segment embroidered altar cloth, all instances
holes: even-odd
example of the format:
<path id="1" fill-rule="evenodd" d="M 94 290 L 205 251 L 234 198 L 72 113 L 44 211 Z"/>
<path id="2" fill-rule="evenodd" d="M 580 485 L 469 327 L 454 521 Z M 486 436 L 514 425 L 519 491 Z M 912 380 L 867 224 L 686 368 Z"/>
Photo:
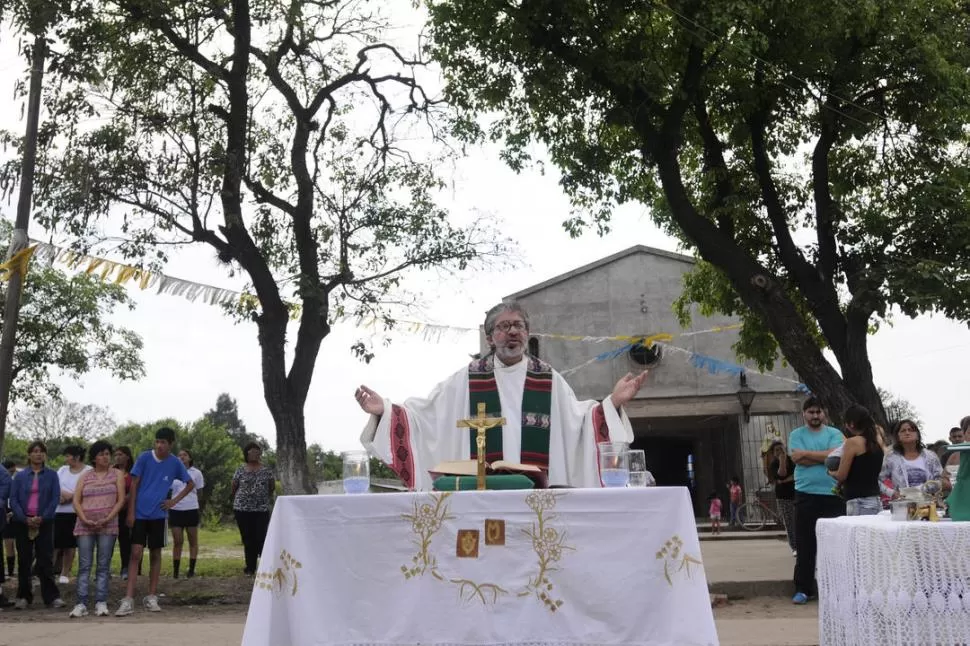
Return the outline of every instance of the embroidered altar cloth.
<path id="1" fill-rule="evenodd" d="M 658 488 L 538 490 L 375 494 L 282 497 L 277 500 L 255 582 L 243 640 L 244 646 L 324 645 L 551 645 L 710 646 L 718 643 L 692 510 L 686 488 Z"/>

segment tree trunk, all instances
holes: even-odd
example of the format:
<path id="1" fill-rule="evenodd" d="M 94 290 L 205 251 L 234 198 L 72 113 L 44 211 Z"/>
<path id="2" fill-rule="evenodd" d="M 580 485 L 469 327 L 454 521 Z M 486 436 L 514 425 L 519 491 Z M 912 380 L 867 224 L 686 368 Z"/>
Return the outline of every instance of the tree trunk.
<path id="1" fill-rule="evenodd" d="M 877 422 L 887 430 L 887 419 L 879 393 L 874 383 L 872 369 L 868 354 L 868 325 L 869 315 L 865 312 L 859 312 L 850 306 L 846 319 L 846 342 L 844 347 L 832 348 L 842 372 L 842 380 L 853 396 L 854 401 L 867 408 L 872 414 Z"/>
<path id="2" fill-rule="evenodd" d="M 33 196 L 33 189 L 44 69 L 48 51 L 45 29 L 38 29 L 33 42 L 26 128 L 25 132 L 20 186 L 15 227 L 13 231 L 7 260 L 29 244 L 27 233 Z M 16 373 L 14 363 L 16 339 L 22 291 L 26 272 L 18 269 L 11 273 L 3 306 L 2 332 L 0 336 L 0 455 L 3 448 L 12 383 Z"/>
<path id="3" fill-rule="evenodd" d="M 652 151 L 667 201 L 675 220 L 703 258 L 723 271 L 745 304 L 762 318 L 777 341 L 784 355 L 803 381 L 820 400 L 832 419 L 837 422 L 847 406 L 854 402 L 855 398 L 835 369 L 825 358 L 814 337 L 807 328 L 801 314 L 786 293 L 781 283 L 764 267 L 749 256 L 731 240 L 716 228 L 715 224 L 699 214 L 692 203 L 682 182 L 676 145 L 670 140 L 659 140 Z M 871 386 L 871 370 L 868 380 Z"/>
<path id="4" fill-rule="evenodd" d="M 318 493 L 317 484 L 311 481 L 308 467 L 305 434 L 305 418 L 302 404 L 294 401 L 283 392 L 272 392 L 266 391 L 266 402 L 275 402 L 269 405 L 276 427 L 277 447 L 277 476 L 282 485 L 283 493 L 287 495 L 314 494 Z"/>
<path id="5" fill-rule="evenodd" d="M 293 389 L 287 375 L 285 356 L 285 339 L 288 317 L 284 308 L 275 308 L 261 314 L 258 320 L 259 340 L 261 348 L 264 397 L 273 418 L 276 429 L 277 449 L 277 474 L 282 484 L 283 492 L 288 495 L 309 494 L 317 493 L 316 483 L 310 481 L 306 455 L 304 404 L 306 399 L 304 388 Z"/>

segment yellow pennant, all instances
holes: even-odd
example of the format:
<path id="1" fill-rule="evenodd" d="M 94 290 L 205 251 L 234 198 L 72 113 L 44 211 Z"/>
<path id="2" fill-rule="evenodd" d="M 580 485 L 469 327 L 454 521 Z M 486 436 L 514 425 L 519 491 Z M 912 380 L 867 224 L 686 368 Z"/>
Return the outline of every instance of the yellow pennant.
<path id="1" fill-rule="evenodd" d="M 24 278 L 26 275 L 30 260 L 36 248 L 36 245 L 20 250 L 4 263 L 0 264 L 0 281 L 7 281 L 15 272 L 20 274 Z"/>

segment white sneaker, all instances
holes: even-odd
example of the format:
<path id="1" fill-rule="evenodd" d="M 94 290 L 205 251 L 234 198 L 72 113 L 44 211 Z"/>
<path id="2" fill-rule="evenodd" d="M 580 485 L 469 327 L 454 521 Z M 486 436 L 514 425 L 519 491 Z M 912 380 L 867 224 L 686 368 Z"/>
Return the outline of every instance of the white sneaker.
<path id="1" fill-rule="evenodd" d="M 61 584 L 67 584 L 69 583 L 69 579 L 67 576 L 61 575 L 58 579 L 58 583 Z"/>
<path id="2" fill-rule="evenodd" d="M 57 609 L 65 607 L 65 602 L 59 597 L 55 599 L 51 603 L 50 607 Z"/>
<path id="3" fill-rule="evenodd" d="M 133 614 L 133 599 L 130 597 L 126 597 L 122 599 L 117 611 L 115 612 L 115 616 L 119 617 L 126 616 Z"/>
<path id="4" fill-rule="evenodd" d="M 27 600 L 23 598 L 17 598 L 13 607 L 17 610 L 23 610 L 27 609 L 28 605 Z"/>
<path id="5" fill-rule="evenodd" d="M 106 602 L 97 602 L 95 608 L 95 616 L 107 616 L 110 614 L 108 606 Z"/>
<path id="6" fill-rule="evenodd" d="M 158 602 L 158 597 L 155 595 L 149 595 L 144 598 L 143 602 L 145 609 L 150 612 L 162 612 Z"/>
<path id="7" fill-rule="evenodd" d="M 87 609 L 85 605 L 81 604 L 76 604 L 68 616 L 71 618 L 79 618 L 87 616 L 89 614 Z"/>

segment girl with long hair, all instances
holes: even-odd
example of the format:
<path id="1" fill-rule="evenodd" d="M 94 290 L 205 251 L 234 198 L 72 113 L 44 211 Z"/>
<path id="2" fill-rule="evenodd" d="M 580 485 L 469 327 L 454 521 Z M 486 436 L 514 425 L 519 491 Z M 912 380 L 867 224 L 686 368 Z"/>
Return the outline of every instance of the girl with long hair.
<path id="1" fill-rule="evenodd" d="M 829 472 L 841 485 L 846 504 L 846 512 L 849 516 L 878 514 L 882 509 L 879 478 L 883 465 L 884 454 L 875 422 L 868 410 L 860 405 L 852 405 L 844 412 L 843 419 L 848 437 L 844 444 L 838 470 Z"/>

